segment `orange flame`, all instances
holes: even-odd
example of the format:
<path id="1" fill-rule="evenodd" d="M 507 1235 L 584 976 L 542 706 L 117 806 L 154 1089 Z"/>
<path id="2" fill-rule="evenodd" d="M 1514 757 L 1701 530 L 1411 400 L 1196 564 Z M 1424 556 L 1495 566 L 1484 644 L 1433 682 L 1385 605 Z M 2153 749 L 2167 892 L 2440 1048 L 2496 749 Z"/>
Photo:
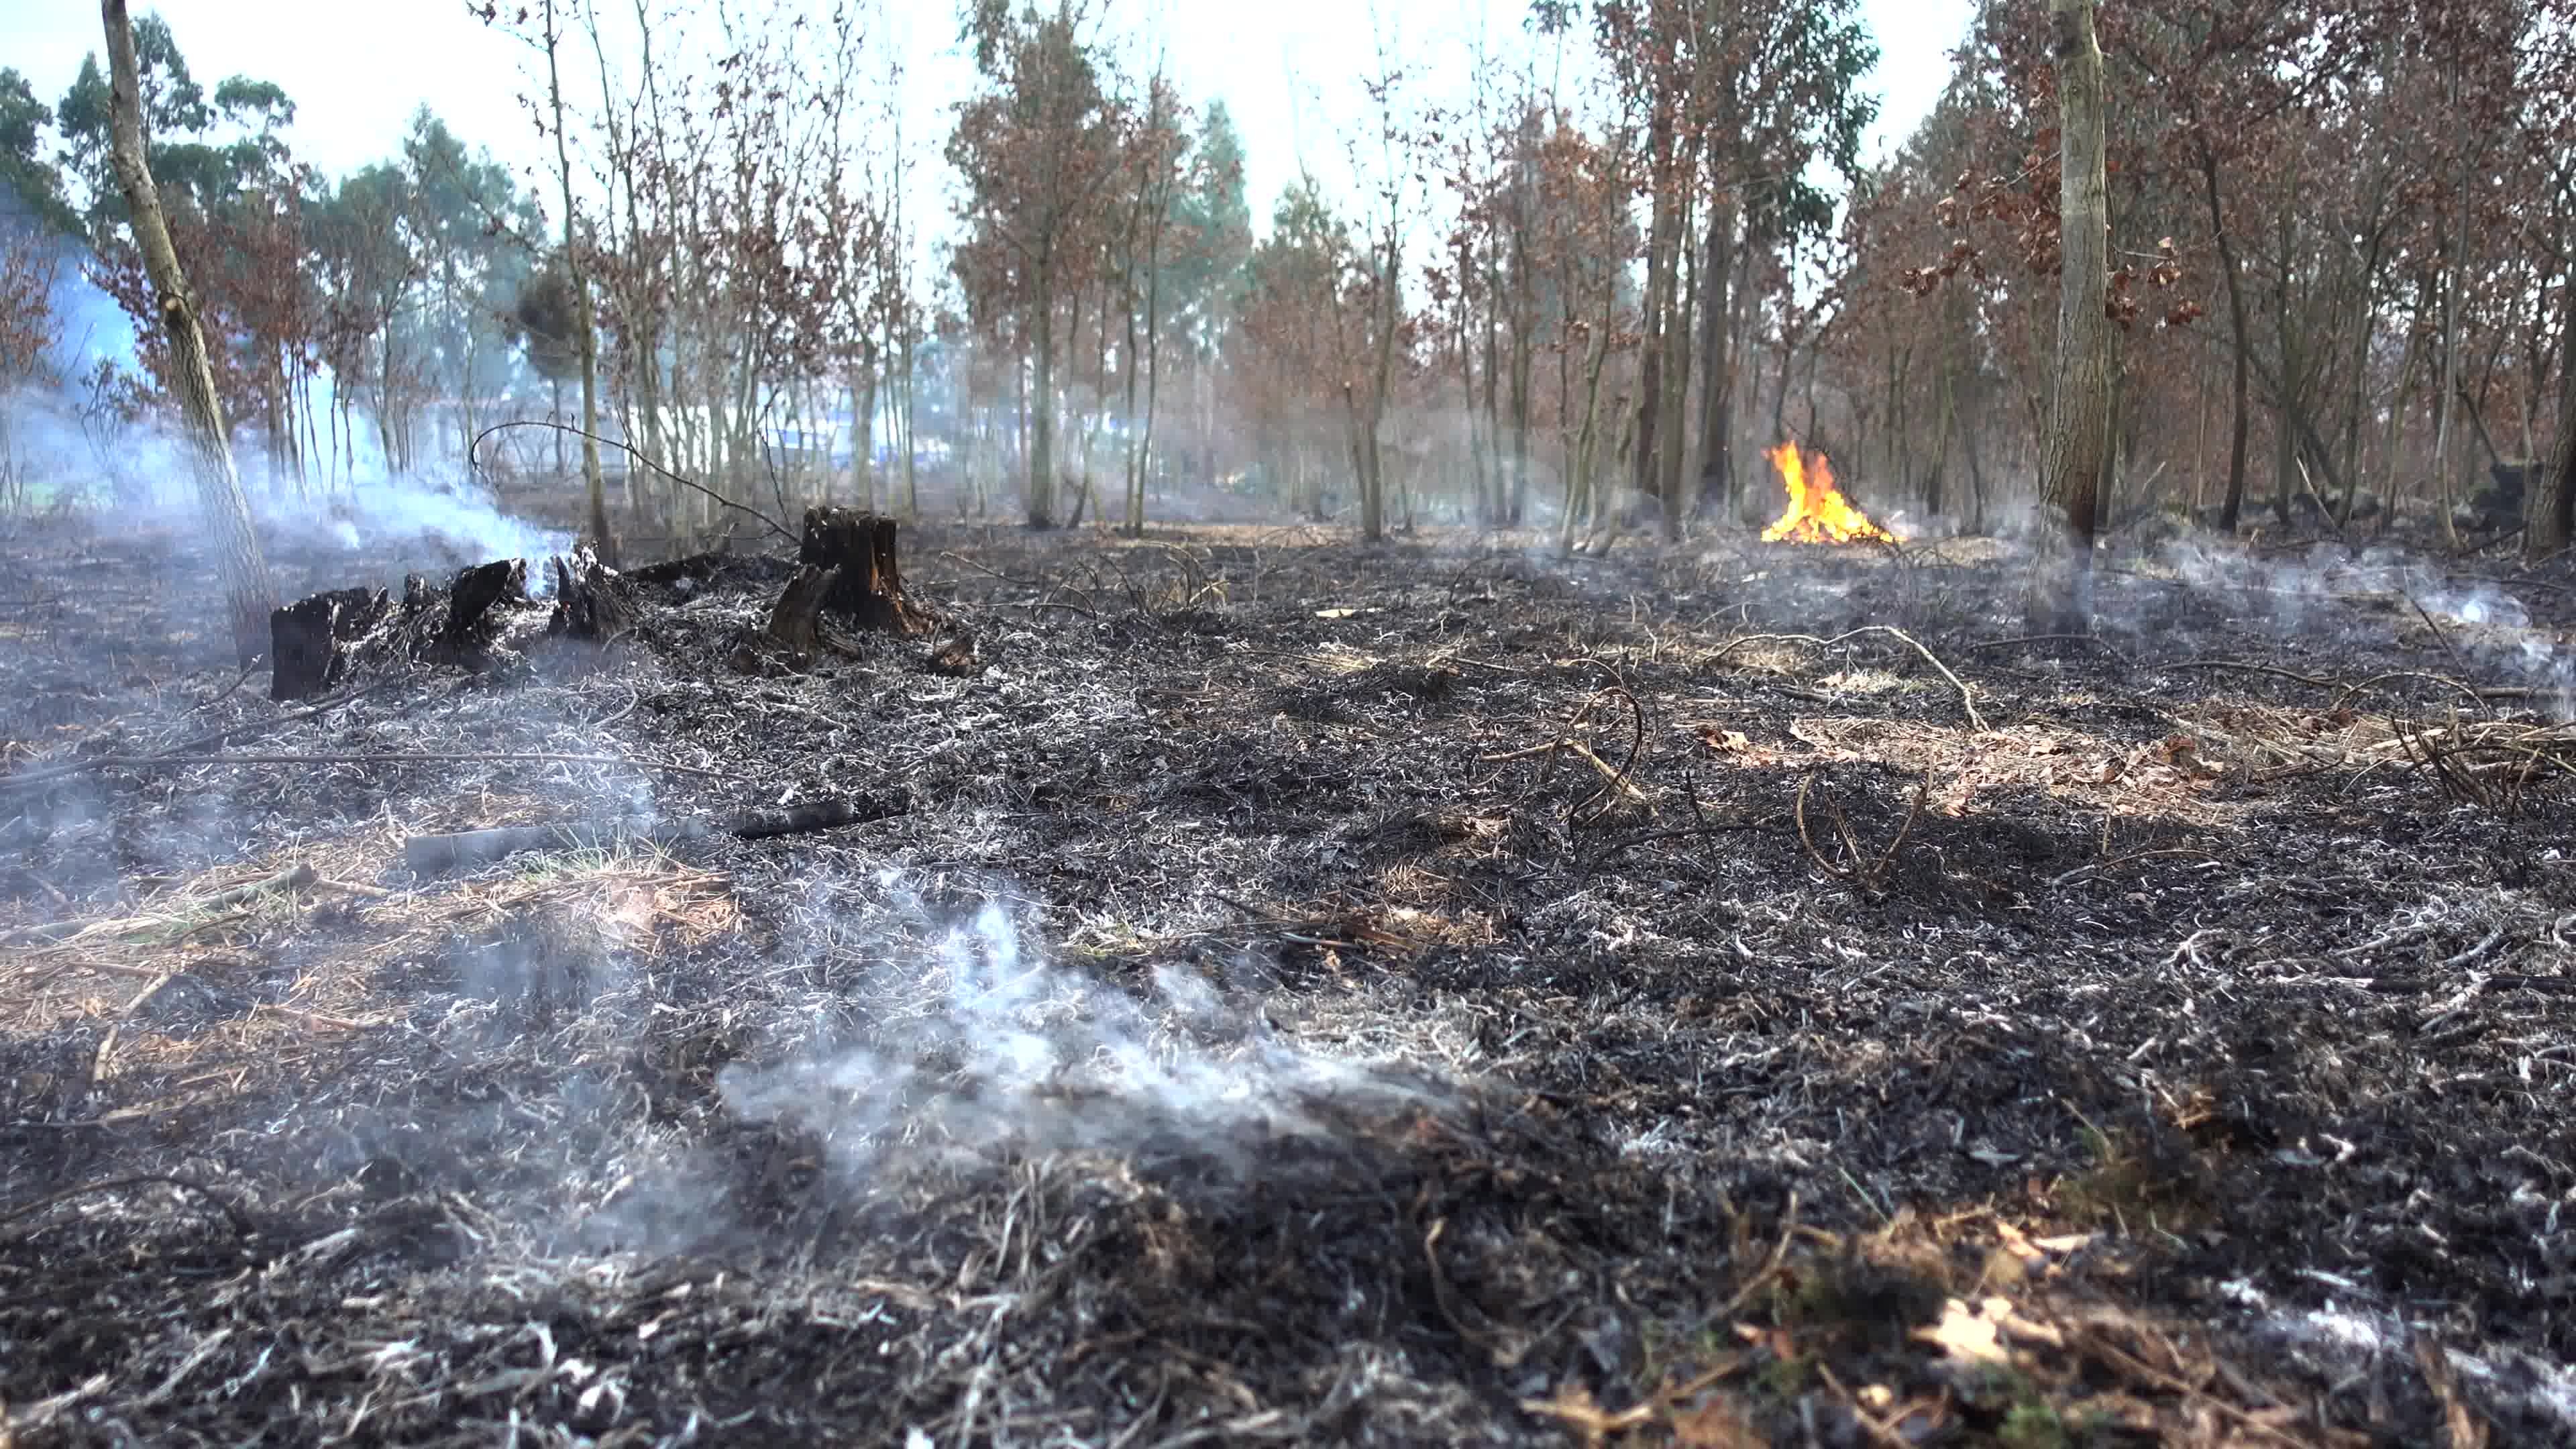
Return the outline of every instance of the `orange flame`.
<path id="1" fill-rule="evenodd" d="M 1797 444 L 1793 440 L 1768 451 L 1767 456 L 1787 487 L 1789 501 L 1785 512 L 1762 533 L 1763 540 L 1809 543 L 1845 543 L 1862 540 L 1898 541 L 1851 505 L 1837 487 L 1828 461 L 1822 453 L 1813 454 L 1812 476 Z"/>

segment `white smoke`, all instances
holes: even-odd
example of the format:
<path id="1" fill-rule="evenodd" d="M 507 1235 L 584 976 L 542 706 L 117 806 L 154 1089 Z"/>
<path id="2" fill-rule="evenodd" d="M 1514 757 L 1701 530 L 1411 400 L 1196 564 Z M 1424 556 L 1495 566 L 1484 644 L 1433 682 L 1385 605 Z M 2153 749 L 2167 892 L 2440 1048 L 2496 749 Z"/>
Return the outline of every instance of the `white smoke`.
<path id="1" fill-rule="evenodd" d="M 2553 631 L 2535 627 L 2529 608 L 2500 581 L 2452 574 L 2436 563 L 2398 547 L 2382 545 L 2350 557 L 2337 545 L 2321 543 L 2301 557 L 2270 558 L 2209 541 L 2190 538 L 2169 545 L 2163 557 L 2181 579 L 2199 590 L 2235 595 L 2247 613 L 2264 615 L 2282 632 L 2351 627 L 2351 602 L 2364 596 L 2397 602 L 2399 627 L 2426 621 L 2442 633 L 2440 647 L 2462 659 L 2545 693 L 2544 703 L 2559 719 L 2571 718 L 2570 691 L 2576 691 L 2576 661 Z"/>
<path id="2" fill-rule="evenodd" d="M 1159 967 L 1148 990 L 1133 994 L 1060 964 L 999 905 L 985 904 L 966 922 L 933 934 L 925 960 L 883 962 L 865 990 L 880 999 L 869 1042 L 826 1044 L 782 1065 L 730 1068 L 717 1083 L 727 1107 L 747 1121 L 791 1123 L 819 1133 L 835 1166 L 855 1177 L 902 1151 L 972 1159 L 1003 1151 L 1175 1149 L 1241 1171 L 1243 1150 L 1283 1138 L 1328 1138 L 1342 1114 L 1438 1105 L 1445 1095 L 1365 1063 L 1328 1056 L 1277 1038 L 1258 1014 L 1229 1005 L 1211 983 L 1181 965 Z"/>

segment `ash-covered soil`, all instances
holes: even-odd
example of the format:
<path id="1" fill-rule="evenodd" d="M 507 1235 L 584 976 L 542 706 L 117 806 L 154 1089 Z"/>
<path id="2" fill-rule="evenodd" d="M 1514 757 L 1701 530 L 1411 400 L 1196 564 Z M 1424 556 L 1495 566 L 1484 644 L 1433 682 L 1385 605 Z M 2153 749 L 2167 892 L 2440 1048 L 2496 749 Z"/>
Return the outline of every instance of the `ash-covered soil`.
<path id="1" fill-rule="evenodd" d="M 1204 529 L 1128 541 L 923 526 L 903 533 L 907 578 L 944 625 L 793 672 L 743 655 L 790 565 L 742 556 L 647 572 L 639 627 L 607 646 L 541 640 L 496 675 L 420 670 L 283 707 L 227 661 L 206 567 L 183 538 L 48 524 L 7 539 L 0 668 L 0 1444 L 1740 1444 L 2563 1443 L 2576 1434 L 2576 904 L 2564 569 L 2200 545 L 2106 557 L 2097 639 L 2022 639 L 2009 550 L 1973 539 L 1887 551 L 1722 543 L 1559 562 L 1531 541 L 1457 534 L 1368 548 L 1319 530 Z M 909 813 L 817 834 L 521 854 L 469 872 L 415 875 L 408 836 L 604 817 L 667 823 L 864 793 Z M 280 561 L 291 591 L 373 582 L 451 560 L 299 553 Z"/>

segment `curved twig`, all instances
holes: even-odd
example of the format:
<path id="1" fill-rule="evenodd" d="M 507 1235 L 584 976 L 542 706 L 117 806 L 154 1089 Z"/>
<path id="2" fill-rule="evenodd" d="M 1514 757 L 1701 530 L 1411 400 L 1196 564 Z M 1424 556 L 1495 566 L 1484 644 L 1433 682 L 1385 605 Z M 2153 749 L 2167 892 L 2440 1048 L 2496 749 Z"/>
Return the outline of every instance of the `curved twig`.
<path id="1" fill-rule="evenodd" d="M 518 427 L 540 427 L 558 430 L 618 449 L 657 474 L 707 497 L 722 507 L 748 514 L 791 542 L 801 542 L 800 537 L 782 523 L 757 509 L 728 498 L 719 492 L 663 466 L 629 444 L 572 425 L 545 419 L 514 419 L 492 424 L 478 433 L 469 445 L 468 464 L 479 472 L 484 469 L 476 456 L 480 443 L 495 433 Z"/>
<path id="2" fill-rule="evenodd" d="M 1918 779 L 1913 801 L 1895 836 L 1874 859 L 1866 856 L 1839 807 L 1828 801 L 1836 830 L 1850 865 L 1836 865 L 1815 842 L 1806 817 L 1807 800 L 1818 772 L 1810 770 L 1802 778 L 1794 810 L 1798 837 L 1807 854 L 1827 874 L 1867 892 L 1877 892 L 1922 813 L 1927 800 L 1930 774 L 1928 768 Z"/>
<path id="3" fill-rule="evenodd" d="M 1646 732 L 1646 718 L 1643 706 L 1625 686 L 1615 686 L 1596 692 L 1594 700 L 1614 695 L 1628 702 L 1632 715 L 1632 743 L 1627 756 L 1610 776 L 1593 792 L 1568 812 L 1568 826 L 1586 826 L 1597 822 L 1611 807 L 1605 802 L 1597 812 L 1591 808 L 1628 785 L 1634 765 L 1641 756 Z"/>
<path id="4" fill-rule="evenodd" d="M 1714 665 L 1739 648 L 1758 642 L 1800 642 L 1828 648 L 1864 634 L 1887 634 L 1910 646 L 1948 680 L 1959 692 L 1972 727 L 1979 733 L 1990 732 L 1990 728 L 1977 707 L 1971 689 L 1955 672 L 1916 637 L 1902 629 L 1887 625 L 1865 625 L 1831 637 L 1792 633 L 1746 635 L 1731 641 L 1708 661 Z"/>

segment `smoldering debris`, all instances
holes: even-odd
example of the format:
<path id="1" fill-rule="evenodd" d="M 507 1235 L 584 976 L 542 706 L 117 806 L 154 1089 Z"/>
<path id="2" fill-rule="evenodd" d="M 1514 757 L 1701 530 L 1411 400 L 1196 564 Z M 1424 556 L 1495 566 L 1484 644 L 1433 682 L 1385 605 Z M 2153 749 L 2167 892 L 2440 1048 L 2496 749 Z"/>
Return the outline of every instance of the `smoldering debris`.
<path id="1" fill-rule="evenodd" d="M 1458 1107 L 1461 1091 L 1395 1065 L 1338 1058 L 1284 1040 L 1264 1021 L 1257 1002 L 1224 992 L 1197 968 L 1164 962 L 1132 990 L 1099 980 L 1059 962 L 1027 923 L 990 901 L 961 923 L 903 933 L 926 946 L 926 956 L 882 956 L 857 990 L 870 1004 L 859 1039 L 824 1043 L 778 1065 L 729 1067 L 717 1084 L 728 1108 L 746 1121 L 783 1123 L 814 1134 L 850 1187 L 911 1161 L 988 1166 L 1009 1156 L 1100 1150 L 1208 1171 L 1239 1182 L 1263 1173 L 1265 1155 L 1288 1139 L 1323 1145 L 1358 1122 Z M 920 902 L 906 899 L 893 912 L 927 926 Z"/>

